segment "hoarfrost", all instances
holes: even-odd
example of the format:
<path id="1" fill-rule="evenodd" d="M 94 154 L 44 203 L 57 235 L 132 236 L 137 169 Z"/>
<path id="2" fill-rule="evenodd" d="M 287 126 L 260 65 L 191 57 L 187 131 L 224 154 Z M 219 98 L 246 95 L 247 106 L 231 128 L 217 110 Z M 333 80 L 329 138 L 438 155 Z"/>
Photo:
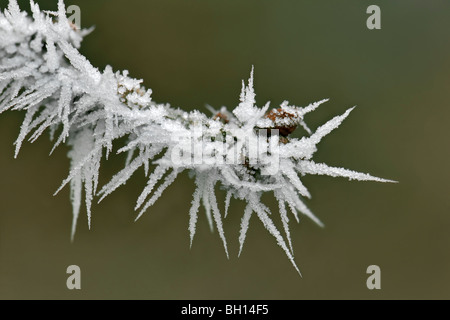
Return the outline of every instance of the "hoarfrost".
<path id="1" fill-rule="evenodd" d="M 95 196 L 99 195 L 101 200 L 126 182 L 142 166 L 148 174 L 152 163 L 157 167 L 150 173 L 147 184 L 137 200 L 136 209 L 140 209 L 137 219 L 152 205 L 183 171 L 187 171 L 195 180 L 195 189 L 189 214 L 189 228 L 191 246 L 195 235 L 200 205 L 202 202 L 211 231 L 216 227 L 228 257 L 223 219 L 228 215 L 231 197 L 248 202 L 241 220 L 239 239 L 241 254 L 253 212 L 282 249 L 296 270 L 300 272 L 294 260 L 292 243 L 290 235 L 288 208 L 297 222 L 299 213 L 306 215 L 318 224 L 323 224 L 306 206 L 303 199 L 312 197 L 300 178 L 307 174 L 326 175 L 364 181 L 393 182 L 366 174 L 313 162 L 312 158 L 321 139 L 338 127 L 353 109 L 333 118 L 314 131 L 307 126 L 304 116 L 324 103 L 325 99 L 300 108 L 285 101 L 269 112 L 269 102 L 262 107 L 256 105 L 253 67 L 247 85 L 243 81 L 239 105 L 232 112 L 223 107 L 209 116 L 197 111 L 187 112 L 151 101 L 151 90 L 142 87 L 142 81 L 128 76 L 128 71 L 116 72 L 108 65 L 102 73 L 77 51 L 84 36 L 91 31 L 71 28 L 65 14 L 64 2 L 59 0 L 57 12 L 44 12 L 31 0 L 32 17 L 20 9 L 16 0 L 10 0 L 8 8 L 0 12 L 0 113 L 11 109 L 25 111 L 25 117 L 15 144 L 17 155 L 25 138 L 33 142 L 47 129 L 53 135 L 59 131 L 54 147 L 64 143 L 69 146 L 70 172 L 58 190 L 69 184 L 73 210 L 72 239 L 75 233 L 83 195 L 83 188 L 89 227 L 91 226 L 91 206 Z M 128 138 L 126 144 L 118 148 L 118 152 L 128 152 L 125 167 L 97 192 L 100 165 L 104 150 L 106 158 L 112 151 L 113 142 L 122 137 Z M 270 174 L 264 174 L 271 164 L 267 159 L 268 153 L 261 152 L 252 142 L 263 130 L 277 129 L 280 133 L 257 145 L 265 148 L 275 139 L 279 139 L 279 148 L 269 154 L 277 157 L 280 169 Z M 276 198 L 285 239 L 270 216 L 270 210 L 261 202 L 261 196 L 269 191 Z M 215 192 L 216 185 L 226 190 L 225 215 L 221 214 Z M 290 133 L 300 124 L 308 134 L 299 139 L 290 137 Z M 190 161 L 178 162 L 174 160 L 175 151 L 179 151 L 181 156 Z"/>

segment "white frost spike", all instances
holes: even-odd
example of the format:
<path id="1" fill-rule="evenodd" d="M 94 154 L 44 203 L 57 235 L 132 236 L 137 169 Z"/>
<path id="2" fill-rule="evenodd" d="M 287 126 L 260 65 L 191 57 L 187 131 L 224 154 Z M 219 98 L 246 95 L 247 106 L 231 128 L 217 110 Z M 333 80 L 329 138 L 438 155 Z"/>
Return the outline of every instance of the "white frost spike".
<path id="1" fill-rule="evenodd" d="M 59 145 L 60 141 L 64 142 L 66 138 L 69 134 L 70 126 L 69 119 L 70 109 L 70 105 L 72 98 L 72 91 L 69 85 L 62 85 L 61 92 L 58 104 L 58 116 L 62 121 L 63 127 L 63 131 L 60 137 L 55 145 Z"/>
<path id="2" fill-rule="evenodd" d="M 22 143 L 28 132 L 29 126 L 32 120 L 32 118 L 36 111 L 36 107 L 31 107 L 33 108 L 28 109 L 25 116 L 23 123 L 22 123 L 20 132 L 18 137 L 15 143 L 16 147 L 15 149 L 15 153 L 14 157 L 17 158 L 17 156 L 21 147 Z"/>
<path id="3" fill-rule="evenodd" d="M 192 244 L 196 229 L 196 225 L 198 217 L 198 212 L 200 204 L 200 197 L 201 199 L 203 181 L 201 176 L 197 176 L 195 183 L 196 183 L 197 187 L 193 195 L 192 206 L 191 206 L 189 214 L 190 218 L 189 222 L 190 240 L 190 245 L 192 248 Z"/>
<path id="4" fill-rule="evenodd" d="M 24 19 L 25 13 L 21 11 L 19 6 L 18 5 L 17 0 L 10 0 L 9 2 L 8 9 L 5 13 L 6 18 L 11 22 L 12 22 L 20 26 L 22 26 L 26 24 L 25 20 Z"/>
<path id="5" fill-rule="evenodd" d="M 229 257 L 227 246 L 227 243 L 224 232 L 222 223 L 222 219 L 218 208 L 217 201 L 217 200 L 214 193 L 214 185 L 211 183 L 208 187 L 209 195 L 214 217 L 219 234 L 223 242 L 223 243 L 227 257 L 228 259 Z"/>
<path id="6" fill-rule="evenodd" d="M 231 198 L 247 201 L 241 221 L 239 236 L 239 254 L 241 254 L 253 212 L 281 247 L 298 272 L 294 259 L 288 210 L 298 222 L 300 212 L 321 226 L 324 226 L 305 204 L 304 198 L 312 197 L 301 179 L 306 174 L 345 177 L 351 180 L 394 182 L 367 174 L 314 162 L 312 158 L 321 139 L 339 126 L 353 108 L 325 123 L 312 134 L 304 117 L 319 107 L 326 99 L 299 108 L 285 101 L 268 113 L 270 103 L 258 106 L 255 97 L 253 66 L 247 84 L 243 83 L 238 105 L 232 110 L 225 108 L 210 108 L 211 117 L 196 110 L 189 112 L 174 108 L 167 104 L 151 101 L 151 90 L 142 86 L 143 80 L 128 77 L 128 71 L 116 72 L 109 65 L 102 71 L 93 66 L 78 50 L 84 37 L 91 30 L 74 30 L 66 17 L 64 1 L 58 0 L 58 12 L 41 11 L 38 5 L 30 0 L 32 15 L 20 10 L 16 0 L 10 0 L 7 10 L 0 10 L 0 113 L 9 110 L 19 110 L 25 114 L 15 146 L 16 157 L 24 140 L 34 141 L 48 130 L 52 139 L 58 133 L 53 149 L 64 143 L 69 146 L 70 172 L 55 194 L 68 183 L 73 208 L 72 239 L 74 235 L 84 193 L 89 228 L 91 224 L 91 205 L 95 195 L 100 195 L 100 201 L 129 180 L 141 167 L 149 180 L 137 200 L 135 209 L 140 210 L 137 219 L 155 202 L 183 171 L 188 171 L 196 185 L 189 214 L 189 230 L 191 247 L 195 235 L 200 204 L 205 208 L 206 218 L 211 230 L 216 227 L 228 258 L 228 249 L 222 215 L 218 207 L 215 186 L 226 191 L 224 218 L 236 212 L 230 210 Z M 114 145 L 118 153 L 128 152 L 125 165 L 97 194 L 100 164 L 104 149 L 107 161 Z M 283 136 L 271 135 L 270 142 L 279 142 L 276 150 L 266 153 L 250 154 L 251 150 L 267 145 L 267 139 L 253 143 L 248 142 L 263 131 L 262 130 L 283 129 Z M 266 193 L 273 194 L 278 204 L 278 212 L 283 228 L 283 236 L 277 229 L 271 217 L 269 208 L 260 200 Z M 294 138 L 289 134 L 300 124 L 308 134 L 300 138 Z M 263 174 L 274 161 L 278 162 L 277 171 L 270 175 Z M 180 150 L 186 162 L 175 160 L 174 150 Z M 200 154 L 200 161 L 195 157 Z"/>
<path id="7" fill-rule="evenodd" d="M 128 163 L 128 165 L 113 177 L 108 184 L 103 187 L 98 194 L 101 196 L 99 202 L 103 200 L 107 196 L 120 186 L 126 183 L 133 173 L 142 165 L 143 161 L 141 157 L 138 157 Z"/>
<path id="8" fill-rule="evenodd" d="M 101 75 L 97 68 L 94 68 L 87 59 L 78 52 L 78 50 L 64 40 L 59 41 L 59 46 L 63 52 L 69 60 L 74 67 L 78 70 L 86 77 L 88 77 L 93 80 L 94 83 L 96 84 L 100 83 Z"/>
<path id="9" fill-rule="evenodd" d="M 280 214 L 280 215 L 285 233 L 288 240 L 290 250 L 293 255 L 293 248 L 291 239 L 290 235 L 289 226 L 289 219 L 287 213 L 286 207 L 285 206 L 285 202 L 281 200 L 281 199 L 277 197 L 278 199 Z"/>
<path id="10" fill-rule="evenodd" d="M 284 175 L 289 179 L 291 183 L 298 191 L 301 195 L 306 197 L 311 198 L 311 194 L 309 192 L 300 180 L 300 179 L 292 167 L 291 168 L 292 163 L 287 161 L 282 160 L 280 164 L 280 169 L 283 175 Z"/>
<path id="11" fill-rule="evenodd" d="M 164 190 L 172 184 L 176 178 L 179 172 L 179 171 L 175 169 L 175 170 L 168 175 L 161 186 L 156 190 L 154 194 L 147 202 L 137 217 L 136 220 L 138 220 L 147 209 L 154 204 L 159 197 L 160 197 Z"/>
<path id="12" fill-rule="evenodd" d="M 225 204 L 225 213 L 224 217 L 226 218 L 228 214 L 228 211 L 232 195 L 232 192 L 230 191 L 228 191 L 226 195 Z"/>
<path id="13" fill-rule="evenodd" d="M 211 206 L 209 194 L 209 191 L 207 187 L 207 186 L 206 182 L 203 186 L 202 193 L 203 207 L 204 205 L 206 215 L 211 232 L 213 232 L 213 221 L 211 213 Z M 206 180 L 207 178 L 205 177 L 204 179 Z"/>
<path id="14" fill-rule="evenodd" d="M 325 226 L 324 225 L 311 211 L 303 202 L 294 192 L 294 191 L 288 189 L 284 189 L 283 191 L 286 196 L 286 202 L 287 200 L 290 206 L 292 204 L 294 208 L 305 215 L 321 227 Z"/>
<path id="15" fill-rule="evenodd" d="M 234 114 L 241 123 L 244 123 L 255 117 L 255 111 L 256 113 L 258 108 L 254 106 L 255 102 L 255 94 L 253 86 L 253 68 L 252 66 L 251 74 L 248 83 L 246 87 L 244 81 L 242 81 L 242 88 L 240 96 L 240 100 L 241 102 L 238 107 L 236 107 L 233 111 Z"/>
<path id="16" fill-rule="evenodd" d="M 301 108 L 300 112 L 302 116 L 317 109 L 320 105 L 330 100 L 328 99 L 322 99 L 322 100 L 312 103 L 309 105 L 305 107 Z"/>
<path id="17" fill-rule="evenodd" d="M 249 225 L 249 222 L 253 211 L 251 205 L 248 204 L 244 210 L 244 214 L 241 220 L 241 226 L 239 240 L 240 246 L 238 255 L 239 257 L 242 251 Z"/>
<path id="18" fill-rule="evenodd" d="M 165 166 L 164 166 L 159 165 L 155 170 L 150 176 L 148 180 L 147 186 L 146 186 L 141 194 L 138 199 L 135 209 L 136 210 L 142 205 L 147 197 L 152 191 L 155 186 L 161 178 L 162 178 L 169 168 Z"/>
<path id="19" fill-rule="evenodd" d="M 83 184 L 84 183 L 88 182 L 88 188 L 91 189 L 90 182 L 92 178 L 92 173 L 89 162 L 79 170 L 70 181 L 71 192 L 71 196 L 73 211 L 72 233 L 71 236 L 73 238 L 75 233 L 77 220 L 78 219 L 81 201 L 81 192 Z M 69 151 L 68 156 L 71 160 L 71 171 L 91 153 L 94 144 L 91 130 L 86 129 L 73 136 L 69 143 L 72 147 L 72 151 Z M 86 202 L 90 204 L 90 194 L 86 193 Z M 88 208 L 88 224 L 90 229 L 90 208 Z"/>
<path id="20" fill-rule="evenodd" d="M 254 194 L 250 199 L 249 202 L 252 208 L 256 213 L 266 229 L 274 236 L 277 241 L 278 245 L 283 249 L 294 267 L 301 276 L 301 273 L 297 266 L 295 262 L 292 254 L 289 250 L 283 238 L 280 233 L 277 229 L 273 222 L 267 214 L 265 210 L 261 206 L 255 198 Z"/>
<path id="21" fill-rule="evenodd" d="M 397 181 L 375 177 L 368 174 L 358 172 L 342 168 L 335 167 L 331 167 L 325 164 L 321 163 L 316 163 L 310 160 L 311 161 L 299 161 L 298 165 L 296 168 L 299 172 L 303 174 L 322 175 L 326 175 L 334 177 L 345 177 L 350 180 L 369 181 L 385 182 L 396 183 Z"/>
<path id="22" fill-rule="evenodd" d="M 347 109 L 345 113 L 343 115 L 337 116 L 330 120 L 326 123 L 318 128 L 314 134 L 310 136 L 307 140 L 308 143 L 315 145 L 317 145 L 321 140 L 324 137 L 339 126 L 355 107 L 354 107 Z"/>

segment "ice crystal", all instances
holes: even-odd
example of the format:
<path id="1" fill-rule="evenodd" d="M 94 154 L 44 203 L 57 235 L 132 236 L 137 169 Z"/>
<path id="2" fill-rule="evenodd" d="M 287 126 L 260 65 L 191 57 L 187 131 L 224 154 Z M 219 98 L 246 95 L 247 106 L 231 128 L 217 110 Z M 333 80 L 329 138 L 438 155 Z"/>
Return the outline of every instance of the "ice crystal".
<path id="1" fill-rule="evenodd" d="M 300 273 L 295 262 L 289 227 L 290 214 L 298 221 L 300 212 L 318 224 L 323 225 L 304 203 L 304 198 L 312 197 L 300 178 L 306 174 L 313 174 L 345 177 L 351 180 L 392 181 L 345 169 L 314 162 L 312 158 L 321 139 L 341 124 L 353 108 L 323 124 L 313 133 L 305 123 L 304 116 L 328 100 L 323 100 L 304 107 L 291 106 L 287 101 L 269 112 L 269 103 L 261 108 L 256 105 L 252 71 L 247 85 L 243 81 L 239 105 L 230 112 L 225 107 L 208 116 L 198 111 L 186 112 L 151 100 L 151 91 L 141 86 L 142 80 L 130 78 L 127 71 L 115 72 L 108 65 L 103 72 L 94 67 L 78 50 L 84 36 L 91 31 L 74 29 L 66 17 L 64 2 L 59 0 L 57 12 L 43 11 L 31 0 L 32 17 L 20 10 L 16 0 L 11 0 L 7 9 L 0 11 L 0 113 L 9 110 L 24 110 L 25 116 L 15 146 L 17 155 L 25 139 L 35 141 L 44 131 L 49 130 L 55 142 L 54 147 L 64 143 L 70 146 L 70 172 L 58 190 L 70 184 L 73 213 L 72 238 L 75 232 L 80 209 L 83 190 L 89 225 L 91 225 L 91 204 L 97 194 L 102 199 L 124 184 L 138 168 L 144 167 L 147 174 L 151 163 L 157 166 L 148 176 L 148 181 L 137 201 L 138 218 L 154 203 L 181 172 L 186 171 L 193 177 L 196 185 L 189 214 L 189 229 L 191 246 L 194 238 L 200 205 L 203 205 L 211 229 L 216 227 L 228 257 L 227 243 L 222 219 L 228 215 L 231 197 L 247 202 L 242 218 L 239 239 L 241 253 L 252 215 L 258 218 L 284 251 L 295 268 Z M 125 167 L 97 192 L 99 169 L 102 156 L 112 153 L 113 141 L 126 136 L 128 142 L 117 151 L 128 153 Z M 284 236 L 276 227 L 270 209 L 261 202 L 261 195 L 272 192 L 277 201 Z M 218 186 L 226 189 L 225 214 L 220 213 L 215 191 Z M 309 133 L 301 138 L 289 137 L 299 124 Z"/>

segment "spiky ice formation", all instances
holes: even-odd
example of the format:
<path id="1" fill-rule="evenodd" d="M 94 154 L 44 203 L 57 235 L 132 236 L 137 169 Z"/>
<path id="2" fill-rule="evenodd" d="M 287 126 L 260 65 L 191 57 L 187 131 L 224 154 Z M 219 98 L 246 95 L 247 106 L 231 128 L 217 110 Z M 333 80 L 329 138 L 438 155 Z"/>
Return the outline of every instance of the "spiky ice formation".
<path id="1" fill-rule="evenodd" d="M 138 218 L 154 203 L 181 172 L 188 171 L 195 181 L 196 188 L 193 195 L 189 226 L 191 245 L 195 234 L 199 208 L 203 205 L 211 230 L 215 224 L 228 257 L 227 242 L 215 190 L 218 185 L 226 190 L 225 217 L 228 212 L 231 198 L 244 200 L 247 204 L 242 219 L 239 240 L 241 253 L 252 214 L 257 217 L 285 252 L 295 269 L 300 273 L 294 259 L 289 227 L 289 213 L 298 221 L 300 212 L 322 226 L 320 221 L 305 205 L 304 198 L 310 198 L 310 194 L 300 179 L 304 174 L 317 174 L 366 181 L 393 182 L 366 174 L 313 162 L 312 158 L 321 139 L 340 125 L 353 108 L 325 123 L 313 133 L 305 123 L 304 116 L 327 100 L 320 101 L 305 107 L 290 106 L 287 101 L 269 112 L 269 103 L 261 108 L 256 105 L 252 71 L 247 86 L 243 83 L 239 105 L 230 112 L 225 107 L 209 116 L 198 111 L 186 112 L 151 100 L 151 91 L 141 86 L 142 80 L 130 78 L 127 71 L 114 73 L 110 65 L 100 72 L 78 51 L 82 38 L 91 30 L 77 30 L 67 19 L 63 0 L 58 1 L 58 12 L 43 11 L 31 0 L 32 17 L 20 9 L 16 0 L 11 0 L 7 9 L 0 13 L 0 112 L 11 110 L 25 110 L 25 117 L 15 144 L 17 155 L 25 139 L 34 141 L 47 129 L 55 141 L 54 148 L 63 143 L 70 145 L 70 173 L 57 191 L 70 184 L 73 212 L 72 239 L 75 232 L 81 204 L 83 188 L 89 226 L 91 225 L 91 204 L 97 194 L 101 200 L 126 182 L 137 169 L 144 167 L 149 180 L 137 201 Z M 108 159 L 114 141 L 127 136 L 127 142 L 117 153 L 128 152 L 126 165 L 97 193 L 100 163 L 104 153 Z M 272 193 L 277 200 L 284 236 L 276 227 L 269 208 L 261 202 L 263 193 Z M 309 133 L 301 138 L 289 137 L 299 124 Z M 149 173 L 150 164 L 156 165 L 155 169 Z"/>

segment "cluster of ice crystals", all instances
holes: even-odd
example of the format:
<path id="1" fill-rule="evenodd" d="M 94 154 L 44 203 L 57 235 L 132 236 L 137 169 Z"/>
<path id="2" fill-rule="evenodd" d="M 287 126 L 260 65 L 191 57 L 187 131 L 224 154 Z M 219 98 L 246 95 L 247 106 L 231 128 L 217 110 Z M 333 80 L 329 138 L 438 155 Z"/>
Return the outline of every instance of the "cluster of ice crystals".
<path id="1" fill-rule="evenodd" d="M 247 85 L 243 82 L 239 105 L 231 112 L 224 107 L 210 117 L 198 111 L 187 112 L 151 101 L 151 91 L 142 87 L 142 81 L 129 77 L 127 71 L 114 73 L 109 65 L 104 71 L 97 70 L 78 50 L 82 39 L 91 30 L 78 30 L 71 27 L 66 15 L 63 1 L 59 0 L 57 13 L 44 12 L 31 0 L 31 16 L 20 10 L 16 0 L 11 0 L 7 9 L 0 11 L 0 113 L 9 110 L 24 110 L 25 116 L 16 143 L 16 157 L 24 140 L 34 141 L 45 131 L 49 131 L 55 142 L 54 147 L 64 143 L 70 146 L 70 172 L 58 191 L 66 185 L 70 184 L 73 209 L 72 238 L 74 234 L 82 200 L 83 189 L 89 224 L 91 224 L 91 204 L 97 194 L 102 199 L 124 184 L 137 169 L 144 166 L 148 181 L 137 201 L 138 218 L 154 203 L 181 172 L 187 170 L 194 179 L 196 187 L 189 212 L 189 228 L 191 245 L 194 238 L 200 205 L 204 207 L 211 230 L 216 227 L 228 255 L 223 219 L 228 214 L 231 198 L 244 200 L 247 204 L 242 217 L 239 239 L 241 253 L 252 214 L 257 217 L 285 252 L 296 269 L 288 222 L 291 214 L 298 222 L 300 213 L 306 215 L 318 224 L 323 225 L 306 206 L 303 199 L 312 197 L 300 178 L 306 174 L 314 174 L 345 177 L 351 180 L 391 181 L 344 169 L 313 162 L 312 158 L 322 138 L 340 125 L 352 109 L 332 119 L 312 133 L 304 121 L 305 114 L 315 110 L 324 100 L 302 107 L 290 106 L 287 101 L 268 113 L 269 103 L 260 109 L 256 104 L 253 82 L 253 68 Z M 101 190 L 97 190 L 100 163 L 104 154 L 107 158 L 112 151 L 113 140 L 127 136 L 127 143 L 118 149 L 119 153 L 126 152 L 128 156 L 125 166 Z M 276 135 L 269 135 L 267 139 L 258 139 L 261 130 L 279 128 L 292 130 L 298 125 L 302 125 L 309 134 L 301 138 L 280 138 Z M 270 210 L 261 200 L 262 193 L 272 193 L 277 200 L 284 236 L 277 228 Z M 224 214 L 220 211 L 215 192 L 219 185 L 227 191 Z M 259 150 L 267 150 L 272 142 L 283 141 L 270 154 Z M 274 164 L 273 159 L 277 160 L 277 170 L 264 175 Z M 182 155 L 186 161 L 178 161 L 174 155 Z M 149 173 L 151 165 L 157 166 Z"/>

